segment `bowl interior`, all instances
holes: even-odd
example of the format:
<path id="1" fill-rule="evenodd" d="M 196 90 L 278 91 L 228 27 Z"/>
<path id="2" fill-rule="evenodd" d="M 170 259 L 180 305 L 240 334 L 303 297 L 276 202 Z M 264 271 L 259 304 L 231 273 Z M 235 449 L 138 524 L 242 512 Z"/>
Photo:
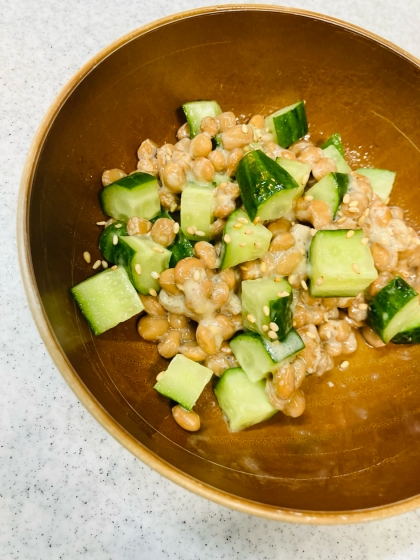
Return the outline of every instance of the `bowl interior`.
<path id="1" fill-rule="evenodd" d="M 372 351 L 361 343 L 347 371 L 332 370 L 321 378 L 309 377 L 303 387 L 307 397 L 307 411 L 295 421 L 280 414 L 263 424 L 234 435 L 228 431 L 209 386 L 196 407 L 202 419 L 202 429 L 193 435 L 180 430 L 171 418 L 169 401 L 152 390 L 156 375 L 166 366 L 153 345 L 139 339 L 133 319 L 95 339 L 70 296 L 69 288 L 93 273 L 81 256 L 87 249 L 95 260 L 99 258 L 97 221 L 103 219 L 98 202 L 101 172 L 117 166 L 129 172 L 136 168 L 136 149 L 144 138 L 172 142 L 181 120 L 179 106 L 186 100 L 213 98 L 243 119 L 255 113 L 268 113 L 301 98 L 306 100 L 310 129 L 317 138 L 341 131 L 349 160 L 353 166 L 370 165 L 398 171 L 392 201 L 403 207 L 412 226 L 420 221 L 420 205 L 416 189 L 420 181 L 420 104 L 420 69 L 407 58 L 370 38 L 341 26 L 301 14 L 284 13 L 276 10 L 230 9 L 173 20 L 123 43 L 84 77 L 60 108 L 45 137 L 33 171 L 30 195 L 28 233 L 34 274 L 45 314 L 59 346 L 84 386 L 115 422 L 148 450 L 180 472 L 236 498 L 262 504 L 274 512 L 285 509 L 318 512 L 344 512 L 384 506 L 419 495 L 420 425 L 420 347 L 392 347 Z"/>

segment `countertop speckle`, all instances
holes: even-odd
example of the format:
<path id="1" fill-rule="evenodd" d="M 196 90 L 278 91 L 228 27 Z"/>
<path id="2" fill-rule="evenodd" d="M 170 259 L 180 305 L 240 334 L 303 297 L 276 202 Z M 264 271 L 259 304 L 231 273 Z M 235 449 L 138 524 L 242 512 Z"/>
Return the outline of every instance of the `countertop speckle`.
<path id="1" fill-rule="evenodd" d="M 43 345 L 28 308 L 19 275 L 15 239 L 16 204 L 20 177 L 28 148 L 41 119 L 60 89 L 79 67 L 100 49 L 130 30 L 170 13 L 206 5 L 206 2 L 187 0 L 134 2 L 127 0 L 68 0 L 64 2 L 27 0 L 0 1 L 0 226 L 3 236 L 0 273 L 0 367 L 2 386 L 0 393 L 1 434 L 0 443 L 0 557 L 7 559 L 73 559 L 81 557 L 92 559 L 236 559 L 331 560 L 418 559 L 420 547 L 420 511 L 371 524 L 333 527 L 303 526 L 272 522 L 231 511 L 196 496 L 168 481 L 137 460 L 106 433 L 77 400 L 62 378 Z M 282 4 L 325 13 L 368 28 L 420 57 L 418 26 L 418 0 L 351 0 L 296 0 Z"/>

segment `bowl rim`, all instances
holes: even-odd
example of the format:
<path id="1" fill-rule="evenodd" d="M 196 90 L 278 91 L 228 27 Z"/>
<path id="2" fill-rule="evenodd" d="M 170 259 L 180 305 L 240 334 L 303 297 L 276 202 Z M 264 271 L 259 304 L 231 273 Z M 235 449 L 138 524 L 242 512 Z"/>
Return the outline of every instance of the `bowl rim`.
<path id="1" fill-rule="evenodd" d="M 202 482 L 174 467 L 146 448 L 115 421 L 90 392 L 80 379 L 63 352 L 51 328 L 40 298 L 33 269 L 29 241 L 29 202 L 34 171 L 45 139 L 54 120 L 60 109 L 76 87 L 91 70 L 113 52 L 137 37 L 179 20 L 197 16 L 222 12 L 255 11 L 270 11 L 303 16 L 330 23 L 362 36 L 373 40 L 407 59 L 420 69 L 420 60 L 406 51 L 387 40 L 371 32 L 336 18 L 301 9 L 289 8 L 266 4 L 234 4 L 230 5 L 216 5 L 179 12 L 151 22 L 127 33 L 102 49 L 79 69 L 62 88 L 44 116 L 37 130 L 27 155 L 20 185 L 17 212 L 17 244 L 21 275 L 32 315 L 39 332 L 56 366 L 78 399 L 99 423 L 122 445 L 136 457 L 163 476 L 195 494 L 224 506 L 244 513 L 278 521 L 304 524 L 331 525 L 354 523 L 382 519 L 410 511 L 420 506 L 420 495 L 409 498 L 395 503 L 367 509 L 331 512 L 297 510 L 272 506 L 237 497 Z"/>

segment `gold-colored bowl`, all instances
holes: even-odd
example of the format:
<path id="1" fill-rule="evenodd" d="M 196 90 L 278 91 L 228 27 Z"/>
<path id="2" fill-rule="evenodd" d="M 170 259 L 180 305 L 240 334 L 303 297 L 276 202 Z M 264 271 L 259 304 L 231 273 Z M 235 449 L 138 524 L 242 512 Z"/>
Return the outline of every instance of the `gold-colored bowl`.
<path id="1" fill-rule="evenodd" d="M 81 256 L 87 249 L 95 260 L 99 258 L 97 221 L 102 219 L 98 198 L 102 170 L 117 167 L 130 171 L 136 167 L 136 149 L 144 138 L 172 142 L 181 122 L 179 108 L 184 100 L 216 98 L 224 109 L 244 117 L 257 113 L 267 114 L 302 97 L 306 100 L 311 130 L 329 135 L 339 130 L 344 138 L 349 160 L 356 166 L 369 164 L 398 171 L 392 202 L 404 207 L 410 224 L 420 223 L 419 181 L 420 171 L 420 63 L 408 54 L 372 34 L 322 15 L 270 6 L 229 6 L 200 9 L 166 18 L 132 32 L 103 50 L 82 68 L 62 90 L 41 125 L 28 156 L 20 192 L 18 234 L 22 272 L 30 305 L 42 336 L 56 364 L 81 402 L 120 443 L 152 468 L 191 491 L 229 507 L 273 519 L 309 523 L 345 523 L 384 517 L 409 510 L 420 505 L 420 373 L 418 365 L 420 347 L 391 346 L 373 351 L 361 343 L 346 372 L 335 370 L 319 378 L 312 376 L 304 384 L 308 408 L 301 418 L 291 419 L 279 414 L 265 423 L 235 434 L 229 432 L 209 386 L 196 406 L 203 422 L 199 433 L 185 433 L 172 421 L 169 401 L 152 390 L 156 376 L 166 365 L 154 346 L 138 339 L 134 318 L 95 339 L 72 299 L 68 289 L 93 273 Z"/>

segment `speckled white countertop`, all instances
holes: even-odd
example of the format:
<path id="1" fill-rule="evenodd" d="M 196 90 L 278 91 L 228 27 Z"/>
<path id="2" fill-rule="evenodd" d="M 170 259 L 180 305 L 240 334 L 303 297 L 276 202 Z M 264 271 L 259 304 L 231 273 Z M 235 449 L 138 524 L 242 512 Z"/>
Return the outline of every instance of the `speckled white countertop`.
<path id="1" fill-rule="evenodd" d="M 0 418 L 0 559 L 74 559 L 82 556 L 91 559 L 236 559 L 331 560 L 418 559 L 420 555 L 420 511 L 383 521 L 363 525 L 330 527 L 302 526 L 271 522 L 225 509 L 196 496 L 168 481 L 144 465 L 123 448 L 90 416 L 67 386 L 48 354 L 34 325 L 19 278 L 15 241 L 15 217 L 19 181 L 28 148 L 43 115 L 62 86 L 97 51 L 128 31 L 170 13 L 206 5 L 200 0 L 144 0 L 140 2 L 129 0 L 13 0 L 0 0 L 0 229 L 2 233 L 0 260 Z M 418 0 L 296 0 L 282 4 L 325 13 L 370 29 L 420 57 Z"/>

